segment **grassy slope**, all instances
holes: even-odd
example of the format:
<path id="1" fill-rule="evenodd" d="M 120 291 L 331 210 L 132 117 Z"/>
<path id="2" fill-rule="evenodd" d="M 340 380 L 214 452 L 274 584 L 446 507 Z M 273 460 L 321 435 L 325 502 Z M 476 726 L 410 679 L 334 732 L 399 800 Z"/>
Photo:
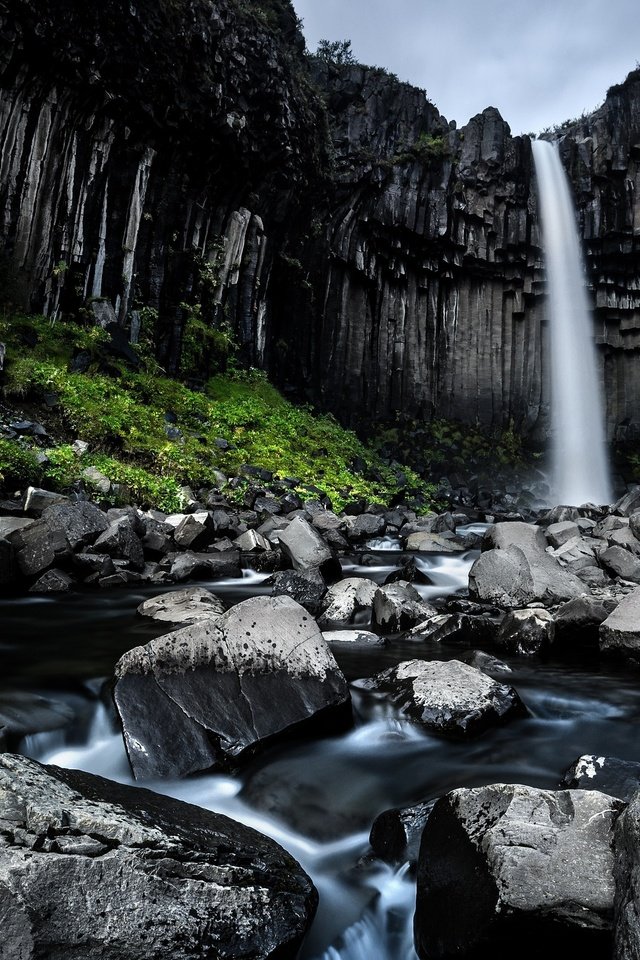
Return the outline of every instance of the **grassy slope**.
<path id="1" fill-rule="evenodd" d="M 114 482 L 125 485 L 134 501 L 173 511 L 181 505 L 180 486 L 188 484 L 194 488 L 217 486 L 216 470 L 232 477 L 246 464 L 265 468 L 281 478 L 292 478 L 306 497 L 310 486 L 328 495 L 337 511 L 354 498 L 386 502 L 400 493 L 428 500 L 431 490 L 408 469 L 384 465 L 377 454 L 329 416 L 319 416 L 309 408 L 293 406 L 256 370 L 211 378 L 202 393 L 161 375 L 150 359 L 136 372 L 108 354 L 108 336 L 99 328 L 61 321 L 53 325 L 42 317 L 13 317 L 0 324 L 0 340 L 8 345 L 3 390 L 6 406 L 43 422 L 55 442 L 30 439 L 0 440 L 0 481 L 7 490 L 31 481 L 62 489 L 79 480 L 85 467 L 96 466 Z M 69 359 L 79 349 L 90 351 L 92 362 L 87 373 L 68 373 Z M 69 445 L 76 437 L 89 442 L 89 451 L 79 458 Z M 39 467 L 34 453 L 45 450 L 49 461 Z M 54 394 L 58 404 L 51 410 L 44 402 L 46 394 Z M 220 449 L 215 440 L 227 440 L 228 448 Z"/>

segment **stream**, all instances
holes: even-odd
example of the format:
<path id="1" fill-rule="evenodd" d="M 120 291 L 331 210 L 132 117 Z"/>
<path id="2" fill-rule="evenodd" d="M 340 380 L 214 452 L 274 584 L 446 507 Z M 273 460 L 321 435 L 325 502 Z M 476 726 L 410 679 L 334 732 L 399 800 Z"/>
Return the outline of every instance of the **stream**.
<path id="1" fill-rule="evenodd" d="M 513 671 L 500 679 L 516 687 L 531 714 L 469 742 L 454 742 L 429 735 L 357 690 L 352 690 L 355 725 L 348 733 L 326 739 L 280 743 L 251 761 L 239 777 L 207 774 L 185 780 L 144 783 L 152 789 L 230 816 L 274 838 L 296 858 L 312 877 L 320 893 L 319 911 L 301 955 L 304 960 L 414 960 L 412 926 L 415 895 L 414 875 L 408 864 L 392 867 L 375 858 L 367 842 L 372 821 L 383 810 L 433 798 L 457 787 L 510 781 L 554 789 L 569 765 L 584 752 L 639 761 L 636 724 L 640 714 L 637 675 L 609 663 L 500 657 Z M 0 601 L 2 673 L 0 698 L 38 694 L 65 705 L 75 720 L 62 730 L 35 733 L 22 740 L 21 752 L 40 761 L 83 770 L 126 783 L 133 782 L 108 697 L 100 692 L 121 653 L 169 630 L 167 625 L 135 616 L 140 601 L 162 592 L 155 588 L 77 595 L 66 599 L 26 598 Z M 348 680 L 369 676 L 409 658 L 450 659 L 469 649 L 461 645 L 392 639 L 385 647 L 344 649 L 336 644 L 333 651 Z M 430 582 L 418 588 L 426 600 L 466 592 L 468 573 L 477 551 L 459 555 L 419 555 L 417 563 Z M 366 576 L 381 582 L 406 559 L 394 541 L 373 541 L 367 546 L 374 565 L 343 564 L 343 576 Z M 262 585 L 266 576 L 247 571 L 241 580 L 201 583 L 230 604 L 270 590 Z"/>

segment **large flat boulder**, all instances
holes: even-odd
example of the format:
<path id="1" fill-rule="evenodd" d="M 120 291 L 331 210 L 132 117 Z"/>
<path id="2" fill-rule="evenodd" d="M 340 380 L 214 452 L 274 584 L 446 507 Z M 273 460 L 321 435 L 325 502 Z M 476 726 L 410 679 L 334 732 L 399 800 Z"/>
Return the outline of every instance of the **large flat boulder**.
<path id="1" fill-rule="evenodd" d="M 275 842 L 224 816 L 144 790 L 125 786 L 84 773 L 44 766 L 20 756 L 0 755 L 0 954 L 8 960 L 107 960 L 150 960 L 163 957 L 179 960 L 209 956 L 225 960 L 280 957 L 293 960 L 315 910 L 317 896 L 311 882 L 294 859 Z"/>
<path id="2" fill-rule="evenodd" d="M 371 678 L 356 682 L 359 688 L 381 695 L 397 708 L 403 716 L 420 724 L 432 732 L 460 737 L 475 736 L 488 728 L 525 715 L 527 711 L 516 691 L 510 686 L 497 682 L 477 669 L 458 660 L 444 661 L 408 660 Z"/>
<path id="3" fill-rule="evenodd" d="M 517 956 L 568 956 L 589 942 L 598 956 L 609 956 L 614 896 L 612 840 L 614 824 L 625 804 L 597 791 L 550 791 L 514 784 L 495 784 L 480 788 L 455 790 L 439 800 L 426 822 L 420 850 L 415 926 L 417 954 L 425 960 Z M 588 940 L 579 936 L 587 930 Z"/>
<path id="4" fill-rule="evenodd" d="M 316 714 L 332 712 L 342 717 L 349 704 L 348 687 L 315 621 L 303 607 L 288 597 L 255 597 L 234 606 L 214 622 L 203 621 L 155 639 L 126 653 L 117 663 L 114 696 L 132 769 L 136 778 L 183 776 L 207 768 L 227 766 L 248 749 L 295 725 L 312 720 Z"/>

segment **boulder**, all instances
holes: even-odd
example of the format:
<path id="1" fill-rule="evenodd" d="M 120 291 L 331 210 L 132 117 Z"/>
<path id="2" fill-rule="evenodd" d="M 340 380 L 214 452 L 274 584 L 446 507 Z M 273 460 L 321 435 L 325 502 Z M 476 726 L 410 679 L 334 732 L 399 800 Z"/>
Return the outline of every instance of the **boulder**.
<path id="1" fill-rule="evenodd" d="M 41 575 L 35 583 L 29 588 L 29 592 L 41 594 L 48 593 L 66 593 L 70 592 L 75 584 L 74 578 L 64 571 L 55 568 L 51 568 Z"/>
<path id="2" fill-rule="evenodd" d="M 415 532 L 408 536 L 406 542 L 406 550 L 413 551 L 433 553 L 452 553 L 461 552 L 467 549 L 465 545 L 460 544 L 437 533 L 427 532 Z"/>
<path id="3" fill-rule="evenodd" d="M 570 566 L 572 573 L 578 574 L 580 569 L 592 566 L 597 563 L 596 556 L 597 547 L 592 538 L 587 538 L 580 536 L 575 536 L 567 541 L 551 552 L 551 556 L 557 560 L 564 566 Z"/>
<path id="4" fill-rule="evenodd" d="M 6 539 L 17 530 L 19 530 L 29 526 L 34 522 L 32 518 L 18 517 L 6 517 L 2 516 L 0 519 L 0 539 Z"/>
<path id="5" fill-rule="evenodd" d="M 63 531 L 57 527 L 52 529 L 44 520 L 39 519 L 27 526 L 13 532 L 8 538 L 14 549 L 16 560 L 21 573 L 28 578 L 37 576 L 62 559 L 70 556 L 71 551 Z"/>
<path id="6" fill-rule="evenodd" d="M 100 576 L 111 576 L 115 571 L 115 567 L 112 558 L 106 554 L 79 553 L 74 555 L 72 559 L 72 563 L 74 568 L 80 577 L 85 578 L 97 574 Z"/>
<path id="7" fill-rule="evenodd" d="M 444 661 L 431 661 L 413 660 L 404 662 L 369 679 L 357 681 L 357 686 L 361 689 L 383 695 L 403 716 L 420 724 L 432 732 L 463 737 L 475 736 L 488 728 L 528 714 L 526 708 L 513 688 L 495 681 L 477 669 L 458 660 Z"/>
<path id="8" fill-rule="evenodd" d="M 579 578 L 562 567 L 555 558 L 546 552 L 547 541 L 542 527 L 520 522 L 497 523 L 487 530 L 483 544 L 486 550 L 473 565 L 469 575 L 470 593 L 477 599 L 495 603 L 506 608 L 523 607 L 534 601 L 541 601 L 547 604 L 559 603 L 588 592 L 584 584 Z"/>
<path id="9" fill-rule="evenodd" d="M 614 934 L 615 946 L 615 960 L 636 960 L 640 955 L 640 793 L 636 793 L 629 804 L 616 823 L 614 838 L 615 863 L 614 868 L 615 894 L 614 906 L 615 926 Z"/>
<path id="10" fill-rule="evenodd" d="M 631 516 L 635 512 L 640 510 L 640 486 L 635 486 L 624 495 L 610 507 L 610 513 L 616 515 L 627 517 Z"/>
<path id="11" fill-rule="evenodd" d="M 556 642 L 560 644 L 570 644 L 574 646 L 597 646 L 599 633 L 599 625 L 605 621 L 616 605 L 614 601 L 585 596 L 576 598 L 560 606 L 554 615 L 555 625 Z"/>
<path id="12" fill-rule="evenodd" d="M 602 565 L 610 572 L 624 580 L 636 583 L 640 583 L 640 560 L 628 550 L 621 546 L 616 546 L 610 547 L 600 553 L 599 558 Z"/>
<path id="13" fill-rule="evenodd" d="M 106 514 L 92 503 L 83 501 L 74 504 L 66 503 L 52 505 L 43 511 L 42 518 L 51 528 L 61 529 L 70 546 L 74 550 L 90 545 L 108 528 L 109 524 Z"/>
<path id="14" fill-rule="evenodd" d="M 109 478 L 96 467 L 90 466 L 83 469 L 82 476 L 88 486 L 97 492 L 105 496 L 111 491 L 111 482 Z"/>
<path id="15" fill-rule="evenodd" d="M 194 553 L 189 551 L 171 557 L 170 575 L 177 583 L 197 576 L 204 576 L 210 579 L 237 578 L 241 576 L 240 555 L 237 550 L 212 553 Z"/>
<path id="16" fill-rule="evenodd" d="M 341 580 L 334 584 L 327 590 L 323 603 L 323 612 L 318 621 L 322 629 L 326 629 L 347 624 L 370 622 L 374 598 L 379 586 L 372 580 L 365 578 L 354 577 Z"/>
<path id="17" fill-rule="evenodd" d="M 498 648 L 516 655 L 527 655 L 547 653 L 554 640 L 555 634 L 555 624 L 552 616 L 547 610 L 534 608 L 534 609 L 511 610 L 505 617 L 496 633 L 495 642 Z"/>
<path id="18" fill-rule="evenodd" d="M 53 504 L 62 503 L 69 503 L 69 498 L 65 495 L 53 492 L 40 488 L 30 487 L 27 490 L 24 506 L 24 511 L 32 513 L 33 515 L 40 516 L 45 509 Z"/>
<path id="19" fill-rule="evenodd" d="M 215 620 L 224 613 L 225 607 L 220 598 L 204 588 L 194 587 L 168 592 L 144 601 L 138 606 L 137 611 L 139 615 L 162 621 L 167 621 L 173 623 L 191 623 L 203 620 Z"/>
<path id="20" fill-rule="evenodd" d="M 612 842 L 614 824 L 624 805 L 620 801 L 596 791 L 549 791 L 516 784 L 495 784 L 475 789 L 456 789 L 438 801 L 425 826 L 420 849 L 415 922 L 416 947 L 420 957 L 431 960 L 493 956 L 502 958 L 517 953 L 526 956 L 575 956 L 577 948 L 592 945 L 596 956 L 609 956 L 614 891 Z"/>
<path id="21" fill-rule="evenodd" d="M 112 521 L 107 528 L 95 541 L 93 546 L 96 553 L 104 553 L 114 558 L 127 560 L 134 570 L 141 570 L 144 566 L 144 554 L 141 541 L 134 529 L 134 525 L 129 516 L 123 516 Z"/>
<path id="22" fill-rule="evenodd" d="M 75 715 L 73 709 L 64 702 L 24 691 L 2 691 L 0 695 L 0 727 L 4 728 L 5 737 L 17 744 L 21 738 L 33 733 L 57 730 L 69 725 L 73 720 Z"/>
<path id="23" fill-rule="evenodd" d="M 267 538 L 263 536 L 255 530 L 248 530 L 243 534 L 236 538 L 233 543 L 236 548 L 245 553 L 254 552 L 260 552 L 271 551 L 272 547 L 272 543 Z"/>
<path id="24" fill-rule="evenodd" d="M 176 546 L 182 549 L 200 549 L 207 546 L 213 538 L 214 534 L 213 525 L 210 515 L 206 510 L 186 515 L 175 528 L 173 535 Z"/>
<path id="25" fill-rule="evenodd" d="M 2 927 L 2 955 L 13 960 L 80 958 L 87 960 L 155 960 L 159 957 L 186 960 L 209 956 L 223 958 L 295 957 L 315 911 L 317 896 L 310 880 L 293 858 L 273 841 L 225 816 L 167 797 L 72 770 L 48 767 L 22 757 L 3 754 L 0 758 L 0 923 Z"/>
<path id="26" fill-rule="evenodd" d="M 395 633 L 408 629 L 436 614 L 436 610 L 424 600 L 413 586 L 405 581 L 399 581 L 378 588 L 375 592 L 373 606 L 373 618 L 376 625 L 386 632 Z"/>
<path id="27" fill-rule="evenodd" d="M 350 705 L 347 684 L 316 624 L 304 608 L 287 597 L 256 597 L 237 604 L 214 622 L 203 621 L 155 639 L 126 653 L 117 663 L 114 694 L 129 758 L 135 777 L 182 776 L 207 768 L 227 766 L 245 751 L 287 729 L 322 714 L 325 723 L 344 719 Z"/>
<path id="28" fill-rule="evenodd" d="M 640 659 L 640 588 L 636 588 L 633 592 L 624 597 L 614 610 L 600 626 L 599 645 L 601 652 L 611 654 L 617 654 L 636 660 Z"/>
<path id="29" fill-rule="evenodd" d="M 277 572 L 265 582 L 265 586 L 272 586 L 272 596 L 288 596 L 299 603 L 315 616 L 321 608 L 322 602 L 327 592 L 327 587 L 319 571 L 311 570 L 305 573 L 300 573 L 290 570 Z"/>
<path id="30" fill-rule="evenodd" d="M 495 657 L 481 650 L 473 650 L 461 657 L 462 661 L 488 674 L 497 674 L 512 673 L 511 668 L 507 664 Z"/>
<path id="31" fill-rule="evenodd" d="M 317 531 L 302 517 L 296 517 L 279 535 L 279 544 L 289 558 L 295 570 L 301 572 L 316 568 L 326 577 L 333 579 L 340 574 L 341 570 L 339 562 L 334 556 L 331 550 Z"/>
<path id="32" fill-rule="evenodd" d="M 384 517 L 371 514 L 363 514 L 355 517 L 349 517 L 346 523 L 346 534 L 349 539 L 355 541 L 365 540 L 374 537 L 380 536 L 384 533 L 385 527 Z M 314 521 L 314 526 L 318 525 Z"/>
<path id="33" fill-rule="evenodd" d="M 628 803 L 640 788 L 640 763 L 611 757 L 588 755 L 582 755 L 564 773 L 560 786 L 567 789 L 580 789 L 597 790 Z"/>
<path id="34" fill-rule="evenodd" d="M 409 638 L 418 640 L 432 642 L 443 642 L 476 643 L 490 638 L 493 634 L 495 626 L 488 618 L 457 613 L 435 614 L 426 620 L 415 625 L 409 632 Z"/>
<path id="35" fill-rule="evenodd" d="M 546 537 L 548 541 L 554 548 L 558 548 L 571 539 L 580 535 L 579 529 L 576 523 L 572 521 L 565 521 L 551 524 L 546 528 Z"/>

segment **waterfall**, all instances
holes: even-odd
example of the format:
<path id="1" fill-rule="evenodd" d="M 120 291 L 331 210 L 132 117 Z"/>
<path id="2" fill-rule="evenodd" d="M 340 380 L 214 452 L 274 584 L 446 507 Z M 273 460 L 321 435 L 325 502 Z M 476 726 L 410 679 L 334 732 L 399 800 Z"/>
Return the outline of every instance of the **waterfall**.
<path id="1" fill-rule="evenodd" d="M 551 338 L 552 490 L 556 503 L 578 505 L 585 502 L 610 503 L 612 499 L 603 418 L 603 405 L 598 377 L 592 320 L 586 292 L 584 272 L 569 185 L 556 144 L 535 140 L 532 144 L 537 178 L 548 285 L 548 303 Z"/>

